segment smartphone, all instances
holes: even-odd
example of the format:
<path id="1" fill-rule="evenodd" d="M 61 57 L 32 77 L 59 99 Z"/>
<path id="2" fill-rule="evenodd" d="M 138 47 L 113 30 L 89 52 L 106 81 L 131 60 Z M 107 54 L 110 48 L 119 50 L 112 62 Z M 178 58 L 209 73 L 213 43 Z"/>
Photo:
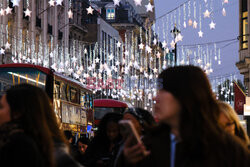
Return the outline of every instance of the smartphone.
<path id="1" fill-rule="evenodd" d="M 132 122 L 133 121 L 127 120 L 123 120 L 119 121 L 119 122 L 121 134 L 124 138 L 125 141 L 129 136 L 132 136 L 133 140 L 132 138 L 131 146 L 135 145 L 139 143 L 143 143 L 142 142 L 139 135 L 134 126 Z"/>

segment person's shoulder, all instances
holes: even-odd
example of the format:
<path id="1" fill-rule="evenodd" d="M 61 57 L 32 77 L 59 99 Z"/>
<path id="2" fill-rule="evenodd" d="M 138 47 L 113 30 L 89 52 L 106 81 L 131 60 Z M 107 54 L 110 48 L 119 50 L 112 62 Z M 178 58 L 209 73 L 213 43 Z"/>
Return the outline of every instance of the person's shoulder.
<path id="1" fill-rule="evenodd" d="M 169 126 L 168 126 L 164 124 L 160 124 L 154 127 L 150 130 L 146 132 L 145 136 L 143 138 L 144 143 L 150 143 L 160 140 L 158 139 L 164 140 L 168 140 L 169 138 L 170 133 L 170 129 Z"/>

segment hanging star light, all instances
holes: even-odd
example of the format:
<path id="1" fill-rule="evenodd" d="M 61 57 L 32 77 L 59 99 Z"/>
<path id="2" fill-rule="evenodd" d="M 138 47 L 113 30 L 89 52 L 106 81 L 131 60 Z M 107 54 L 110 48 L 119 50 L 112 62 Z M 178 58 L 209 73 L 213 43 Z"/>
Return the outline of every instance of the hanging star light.
<path id="1" fill-rule="evenodd" d="M 51 0 L 48 2 L 50 6 L 51 7 L 55 5 L 55 1 L 53 0 Z"/>
<path id="2" fill-rule="evenodd" d="M 183 37 L 180 32 L 177 36 L 177 40 L 180 41 L 184 40 L 183 39 Z"/>
<path id="3" fill-rule="evenodd" d="M 71 9 L 68 11 L 68 18 L 73 19 L 73 13 Z"/>
<path id="4" fill-rule="evenodd" d="M 151 11 L 152 13 L 153 11 L 154 6 L 150 4 L 152 3 L 149 2 L 147 6 L 146 4 L 145 6 L 147 10 L 147 12 Z"/>
<path id="5" fill-rule="evenodd" d="M 121 46 L 121 42 L 119 40 L 117 43 L 117 47 L 120 48 Z"/>
<path id="6" fill-rule="evenodd" d="M 157 55 L 157 58 L 160 58 L 161 57 L 161 53 L 158 51 L 156 55 Z"/>
<path id="7" fill-rule="evenodd" d="M 2 47 L 0 50 L 0 54 L 5 54 L 5 51 Z"/>
<path id="8" fill-rule="evenodd" d="M 227 4 L 230 2 L 228 0 L 223 0 L 225 1 L 222 3 Z"/>
<path id="9" fill-rule="evenodd" d="M 186 26 L 186 22 L 185 23 L 184 21 L 183 26 L 185 29 L 187 25 Z"/>
<path id="10" fill-rule="evenodd" d="M 149 53 L 153 52 L 152 51 L 152 48 L 151 47 L 147 45 L 146 47 L 146 51 Z"/>
<path id="11" fill-rule="evenodd" d="M 26 17 L 31 17 L 31 11 L 27 8 L 25 12 L 24 10 L 25 16 Z"/>
<path id="12" fill-rule="evenodd" d="M 6 42 L 5 47 L 5 49 L 10 49 L 11 45 L 10 43 Z"/>
<path id="13" fill-rule="evenodd" d="M 101 60 L 97 57 L 95 60 L 96 63 L 99 63 L 100 61 Z"/>
<path id="14" fill-rule="evenodd" d="M 209 25 L 210 27 L 210 29 L 215 29 L 216 24 L 212 21 Z"/>
<path id="15" fill-rule="evenodd" d="M 203 61 L 199 58 L 197 61 L 199 64 Z"/>
<path id="16" fill-rule="evenodd" d="M 117 60 L 115 64 L 117 65 L 115 66 L 119 66 L 120 64 L 121 63 Z"/>
<path id="17" fill-rule="evenodd" d="M 129 53 L 126 49 L 125 54 L 127 57 L 129 54 Z"/>
<path id="18" fill-rule="evenodd" d="M 137 6 L 141 6 L 141 4 L 142 0 L 134 0 L 135 5 Z"/>
<path id="19" fill-rule="evenodd" d="M 143 50 L 142 49 L 144 48 L 144 44 L 142 42 L 139 46 L 139 49 Z"/>
<path id="20" fill-rule="evenodd" d="M 112 53 L 109 57 L 110 60 L 113 60 L 114 57 Z"/>
<path id="21" fill-rule="evenodd" d="M 6 11 L 6 15 L 9 14 L 11 14 L 12 10 L 12 8 L 9 8 L 9 6 L 4 10 Z"/>
<path id="22" fill-rule="evenodd" d="M 72 63 L 76 63 L 77 62 L 77 58 L 75 56 L 71 59 L 72 61 Z"/>
<path id="23" fill-rule="evenodd" d="M 114 4 L 114 6 L 119 6 L 120 0 L 113 0 Z"/>
<path id="24" fill-rule="evenodd" d="M 155 67 L 153 70 L 154 73 L 157 73 L 158 71 Z"/>
<path id="25" fill-rule="evenodd" d="M 167 48 L 165 49 L 166 53 L 169 53 L 170 52 L 169 48 Z"/>
<path id="26" fill-rule="evenodd" d="M 3 16 L 5 15 L 5 10 L 3 9 L 0 10 L 0 15 Z"/>
<path id="27" fill-rule="evenodd" d="M 192 26 L 193 22 L 191 19 L 189 19 L 188 24 L 190 26 Z"/>
<path id="28" fill-rule="evenodd" d="M 157 39 L 155 37 L 153 41 L 154 45 L 158 44 L 157 43 Z"/>
<path id="29" fill-rule="evenodd" d="M 198 24 L 195 20 L 193 23 L 193 28 L 196 29 Z"/>
<path id="30" fill-rule="evenodd" d="M 162 44 L 162 47 L 165 48 L 167 47 L 167 44 L 165 40 L 164 40 Z"/>
<path id="31" fill-rule="evenodd" d="M 173 48 L 174 50 L 175 46 L 175 42 L 172 40 L 170 44 L 171 48 Z"/>
<path id="32" fill-rule="evenodd" d="M 207 10 L 202 14 L 204 14 L 204 18 L 209 18 L 211 13 Z"/>
<path id="33" fill-rule="evenodd" d="M 13 6 L 14 7 L 15 6 L 19 6 L 19 4 L 20 0 L 12 0 Z"/>
<path id="34" fill-rule="evenodd" d="M 200 30 L 198 33 L 199 37 L 202 38 L 203 36 L 203 32 Z"/>
<path id="35" fill-rule="evenodd" d="M 90 6 L 85 10 L 87 10 L 87 14 L 92 14 L 93 16 L 93 13 L 94 9 Z"/>
<path id="36" fill-rule="evenodd" d="M 63 0 L 56 0 L 56 5 L 62 5 Z"/>
<path id="37" fill-rule="evenodd" d="M 222 15 L 225 16 L 226 16 L 226 11 L 224 7 L 222 10 Z"/>

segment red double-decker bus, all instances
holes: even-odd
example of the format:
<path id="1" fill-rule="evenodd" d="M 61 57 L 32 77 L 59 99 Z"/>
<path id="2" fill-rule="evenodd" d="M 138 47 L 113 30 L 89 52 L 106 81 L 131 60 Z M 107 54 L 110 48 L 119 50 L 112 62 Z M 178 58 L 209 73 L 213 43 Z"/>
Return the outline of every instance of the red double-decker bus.
<path id="1" fill-rule="evenodd" d="M 38 86 L 46 91 L 48 95 L 52 100 L 55 112 L 57 116 L 61 123 L 61 125 L 64 130 L 68 129 L 77 132 L 85 132 L 88 124 L 92 125 L 94 120 L 93 111 L 93 98 L 92 91 L 88 89 L 82 84 L 76 80 L 65 76 L 50 69 L 35 65 L 29 64 L 5 64 L 0 66 L 0 93 L 3 94 L 10 86 L 23 83 L 26 83 Z"/>
<path id="2" fill-rule="evenodd" d="M 95 125 L 98 125 L 100 121 L 105 114 L 113 112 L 114 113 L 118 113 L 122 114 L 125 110 L 125 109 L 129 107 L 129 104 L 117 100 L 109 99 L 95 99 L 94 102 L 94 115 Z"/>

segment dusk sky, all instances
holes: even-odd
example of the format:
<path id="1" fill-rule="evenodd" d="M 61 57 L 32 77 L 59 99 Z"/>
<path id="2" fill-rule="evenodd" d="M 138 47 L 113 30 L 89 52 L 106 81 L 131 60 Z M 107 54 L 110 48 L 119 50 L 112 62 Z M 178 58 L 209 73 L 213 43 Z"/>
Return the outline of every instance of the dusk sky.
<path id="1" fill-rule="evenodd" d="M 216 27 L 213 31 L 209 29 L 209 24 L 212 19 L 204 19 L 202 16 L 202 30 L 204 34 L 203 38 L 199 38 L 198 35 L 199 28 L 197 29 L 193 29 L 189 27 L 182 31 L 183 38 L 183 42 L 177 43 L 180 45 L 186 45 L 211 42 L 220 41 L 237 38 L 239 31 L 239 4 L 238 0 L 229 0 L 229 3 L 224 5 L 227 13 L 226 17 L 222 15 L 222 0 L 213 0 L 214 6 L 214 22 L 216 23 Z M 218 65 L 218 63 L 213 63 L 213 70 L 214 72 L 210 74 L 210 77 L 219 76 L 227 74 L 236 73 L 238 78 L 242 78 L 242 75 L 239 74 L 239 71 L 235 65 L 239 58 L 238 54 L 239 46 L 238 41 L 234 41 L 231 45 L 225 46 L 230 43 L 224 43 L 217 46 L 220 47 L 226 46 L 221 50 L 221 65 Z M 155 0 L 156 18 L 179 6 L 181 4 L 188 0 Z M 206 11 L 204 5 L 202 8 L 202 13 Z M 212 0 L 207 0 L 210 1 Z"/>

